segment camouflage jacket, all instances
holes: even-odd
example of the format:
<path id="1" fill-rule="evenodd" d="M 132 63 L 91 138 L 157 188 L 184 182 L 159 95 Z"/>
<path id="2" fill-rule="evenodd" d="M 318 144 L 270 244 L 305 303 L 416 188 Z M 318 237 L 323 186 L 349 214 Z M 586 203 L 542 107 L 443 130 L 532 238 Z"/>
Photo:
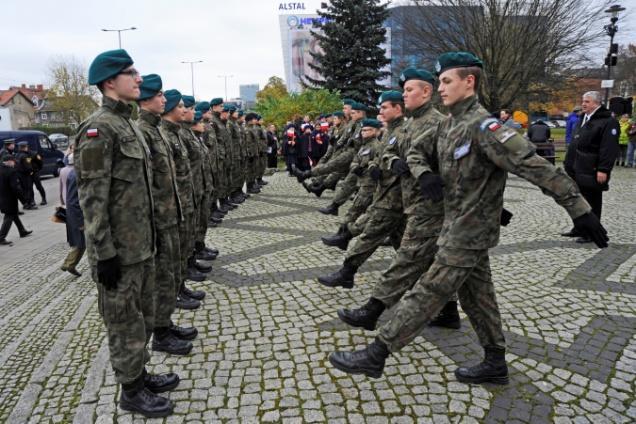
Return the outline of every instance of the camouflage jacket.
<path id="1" fill-rule="evenodd" d="M 259 140 L 257 130 L 258 132 L 258 127 L 253 124 L 248 124 L 246 132 L 246 138 L 247 156 L 252 162 L 259 154 Z"/>
<path id="2" fill-rule="evenodd" d="M 237 166 L 241 163 L 242 159 L 242 151 L 241 141 L 240 130 L 237 123 L 233 119 L 228 119 L 226 123 L 227 128 L 231 138 L 231 163 L 233 166 Z"/>
<path id="3" fill-rule="evenodd" d="M 166 120 L 162 120 L 160 130 L 172 148 L 174 160 L 177 186 L 183 214 L 186 215 L 194 213 L 194 190 L 191 172 L 189 154 L 186 146 L 180 135 L 180 125 Z"/>
<path id="4" fill-rule="evenodd" d="M 267 138 L 266 131 L 262 128 L 260 124 L 256 124 L 257 133 L 258 137 L 258 148 L 259 156 L 263 157 L 266 155 L 267 149 Z"/>
<path id="5" fill-rule="evenodd" d="M 386 147 L 383 162 L 384 170 L 390 170 L 394 160 L 401 159 L 410 164 L 406 156 L 416 139 L 421 139 L 420 143 L 423 153 L 429 157 L 433 155 L 433 143 L 426 144 L 431 134 L 435 132 L 439 122 L 445 117 L 431 105 L 433 104 L 429 102 L 410 113 L 406 123 L 402 128 L 395 143 Z M 409 215 L 414 214 L 422 216 L 443 216 L 443 201 L 435 202 L 423 199 L 417 177 L 411 173 L 401 177 L 402 202 L 405 214 Z M 432 233 L 439 234 L 439 220 L 434 220 L 430 229 Z"/>
<path id="6" fill-rule="evenodd" d="M 572 218 L 578 217 L 592 209 L 582 197 L 575 183 L 560 169 L 556 168 L 546 160 L 537 155 L 532 144 L 512 129 L 504 127 L 479 104 L 477 97 L 473 96 L 451 106 L 451 115 L 442 121 L 435 136 L 434 157 L 439 164 L 439 172 L 444 182 L 444 204 L 445 214 L 443 226 L 438 242 L 440 246 L 480 250 L 496 246 L 499 238 L 500 222 L 507 172 L 511 172 L 540 187 L 566 209 Z M 433 161 L 415 150 L 409 153 L 411 172 L 417 177 L 425 172 L 435 171 Z"/>
<path id="7" fill-rule="evenodd" d="M 399 142 L 399 139 L 404 136 L 403 129 L 406 124 L 406 120 L 402 117 L 388 123 L 387 130 L 385 131 L 381 141 L 381 150 L 369 167 L 379 167 L 381 171 L 381 176 L 374 193 L 373 202 L 373 206 L 376 208 L 398 211 L 403 211 L 401 185 L 399 177 L 389 170 L 383 169 L 381 165 L 382 159 L 388 146 L 392 146 Z"/>
<path id="8" fill-rule="evenodd" d="M 104 96 L 102 106 L 80 125 L 76 138 L 75 153 L 75 169 L 77 175 L 80 203 L 84 216 L 88 258 L 91 264 L 118 256 L 122 265 L 129 265 L 139 263 L 153 256 L 155 248 L 154 208 L 151 188 L 152 178 L 150 167 L 150 152 L 139 129 L 130 119 L 132 107 L 124 103 Z"/>
<path id="9" fill-rule="evenodd" d="M 216 133 L 213 127 L 210 123 L 206 123 L 206 131 L 203 135 L 203 140 L 207 147 L 210 159 L 210 164 L 212 171 L 213 175 L 219 173 L 219 149 L 218 142 L 216 138 Z"/>
<path id="10" fill-rule="evenodd" d="M 158 229 L 164 229 L 175 225 L 183 219 L 176 181 L 175 166 L 171 147 L 159 132 L 160 116 L 144 110 L 140 110 L 137 124 L 150 150 L 151 168 L 153 177 L 152 192 L 154 203 L 154 210 L 155 224 Z"/>
<path id="11" fill-rule="evenodd" d="M 203 149 L 203 147 L 194 133 L 190 128 L 191 124 L 187 123 L 181 123 L 180 136 L 187 149 L 190 165 L 195 201 L 195 207 L 197 207 L 199 200 L 204 194 L 205 186 L 204 187 L 203 163 L 206 158 L 206 153 Z"/>
<path id="12" fill-rule="evenodd" d="M 327 175 L 333 172 L 340 172 L 344 173 L 348 172 L 351 162 L 358 151 L 361 143 L 360 130 L 361 132 L 361 120 L 356 122 L 351 121 L 351 126 L 345 130 L 344 134 L 336 143 L 333 154 L 327 163 L 319 163 L 316 167 L 312 169 L 312 176 L 316 176 Z"/>
<path id="13" fill-rule="evenodd" d="M 217 143 L 217 156 L 219 161 L 219 165 L 225 168 L 229 162 L 231 155 L 231 136 L 227 129 L 226 125 L 221 121 L 219 113 L 214 113 L 211 121 L 211 125 L 215 132 Z"/>
<path id="14" fill-rule="evenodd" d="M 214 189 L 213 184 L 212 164 L 210 152 L 208 147 L 204 140 L 207 135 L 205 132 L 199 132 L 191 130 L 199 144 L 201 150 L 202 156 L 201 169 L 203 177 L 204 192 L 209 192 Z"/>
<path id="15" fill-rule="evenodd" d="M 363 170 L 362 174 L 358 176 L 356 185 L 362 188 L 375 189 L 377 183 L 371 177 L 369 171 L 369 167 L 382 151 L 382 144 L 376 137 L 371 139 L 362 141 L 362 145 L 352 160 L 350 167 L 350 172 L 353 172 L 358 169 L 362 168 Z"/>

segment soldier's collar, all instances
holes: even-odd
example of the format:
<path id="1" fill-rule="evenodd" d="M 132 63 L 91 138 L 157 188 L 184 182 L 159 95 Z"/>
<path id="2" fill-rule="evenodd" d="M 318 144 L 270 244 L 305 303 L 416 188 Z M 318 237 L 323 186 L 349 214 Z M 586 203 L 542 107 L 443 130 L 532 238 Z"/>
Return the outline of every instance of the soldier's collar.
<path id="1" fill-rule="evenodd" d="M 404 123 L 405 122 L 404 117 L 405 116 L 401 116 L 389 122 L 387 122 L 387 125 L 388 129 L 392 130 L 398 127 Z"/>
<path id="2" fill-rule="evenodd" d="M 107 96 L 103 96 L 102 105 L 107 108 L 118 114 L 122 115 L 126 118 L 130 118 L 132 111 L 132 106 L 121 101 L 116 100 L 111 98 Z"/>
<path id="3" fill-rule="evenodd" d="M 424 115 L 432 106 L 432 103 L 430 100 L 421 106 L 410 112 L 409 113 L 409 117 L 418 118 Z"/>
<path id="4" fill-rule="evenodd" d="M 449 107 L 449 111 L 452 116 L 457 116 L 461 115 L 465 113 L 472 108 L 478 103 L 478 99 L 476 95 L 467 98 Z"/>
<path id="5" fill-rule="evenodd" d="M 168 130 L 175 132 L 179 130 L 181 128 L 179 124 L 178 123 L 174 123 L 164 119 L 162 121 L 162 126 L 163 126 Z"/>
<path id="6" fill-rule="evenodd" d="M 144 121 L 154 126 L 158 126 L 161 120 L 160 116 L 151 112 L 141 109 L 140 108 L 139 114 L 139 118 Z"/>

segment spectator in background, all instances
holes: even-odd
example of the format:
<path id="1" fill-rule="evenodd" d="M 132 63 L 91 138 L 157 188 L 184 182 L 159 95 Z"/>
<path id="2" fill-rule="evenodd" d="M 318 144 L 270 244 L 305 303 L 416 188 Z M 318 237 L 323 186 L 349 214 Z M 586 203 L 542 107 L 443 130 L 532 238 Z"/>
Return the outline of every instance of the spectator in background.
<path id="1" fill-rule="evenodd" d="M 297 150 L 296 167 L 302 171 L 310 170 L 310 157 L 312 153 L 312 136 L 314 128 L 308 115 L 304 117 L 303 121 L 300 125 L 300 134 L 298 139 Z"/>
<path id="2" fill-rule="evenodd" d="M 566 122 L 566 131 L 565 138 L 566 146 L 569 145 L 572 140 L 574 131 L 578 122 L 579 122 L 581 110 L 581 106 L 577 105 L 569 115 Z"/>
<path id="3" fill-rule="evenodd" d="M 539 119 L 536 121 L 529 127 L 527 135 L 529 140 L 534 143 L 546 143 L 551 138 L 551 134 L 549 126 L 543 121 Z"/>
<path id="4" fill-rule="evenodd" d="M 294 176 L 292 172 L 292 165 L 296 165 L 297 145 L 299 134 L 297 129 L 293 122 L 287 124 L 283 137 L 282 148 L 282 152 L 285 158 L 286 164 L 286 168 L 289 176 L 292 177 Z"/>
<path id="5" fill-rule="evenodd" d="M 68 165 L 60 172 L 60 180 L 62 177 L 62 171 L 66 170 L 65 175 L 65 182 L 60 184 L 60 187 L 64 186 L 65 190 L 60 193 L 61 199 L 66 208 L 66 219 L 67 241 L 71 249 L 63 263 L 61 270 L 66 271 L 76 276 L 81 276 L 76 267 L 82 258 L 86 248 L 84 232 L 84 218 L 80 206 L 77 185 L 77 180 L 74 165 L 73 154 L 71 153 L 67 158 Z"/>
<path id="6" fill-rule="evenodd" d="M 620 151 L 618 158 L 617 156 L 616 165 L 619 166 L 625 166 L 627 162 L 627 152 L 629 141 L 629 137 L 628 133 L 631 126 L 631 123 L 628 114 L 623 114 L 620 119 L 619 123 L 620 127 L 619 145 Z"/>
<path id="7" fill-rule="evenodd" d="M 276 135 L 276 128 L 274 124 L 270 124 L 267 128 L 267 156 L 268 154 L 267 163 L 267 168 L 277 168 L 278 139 Z"/>
<path id="8" fill-rule="evenodd" d="M 13 223 L 15 223 L 21 238 L 26 237 L 33 232 L 26 230 L 18 216 L 19 211 L 18 204 L 18 200 L 25 202 L 23 186 L 20 181 L 19 173 L 16 168 L 16 158 L 11 154 L 5 153 L 0 164 L 0 210 L 4 215 L 3 221 L 0 230 L 0 245 L 6 245 L 11 246 L 12 242 L 5 240 Z"/>
<path id="9" fill-rule="evenodd" d="M 321 119 L 317 127 L 314 131 L 311 138 L 311 158 L 312 166 L 316 166 L 319 162 L 322 157 L 324 156 L 329 145 L 329 135 L 328 135 L 330 126 L 326 119 Z"/>
<path id="10" fill-rule="evenodd" d="M 626 167 L 634 167 L 634 157 L 636 149 L 636 119 L 632 119 L 628 132 L 628 138 L 629 140 L 627 149 L 626 160 Z"/>
<path id="11" fill-rule="evenodd" d="M 502 124 L 503 125 L 507 127 L 512 128 L 516 130 L 522 128 L 521 124 L 517 123 L 512 117 L 512 113 L 511 110 L 507 109 L 502 109 L 500 112 L 500 118 L 499 118 Z"/>

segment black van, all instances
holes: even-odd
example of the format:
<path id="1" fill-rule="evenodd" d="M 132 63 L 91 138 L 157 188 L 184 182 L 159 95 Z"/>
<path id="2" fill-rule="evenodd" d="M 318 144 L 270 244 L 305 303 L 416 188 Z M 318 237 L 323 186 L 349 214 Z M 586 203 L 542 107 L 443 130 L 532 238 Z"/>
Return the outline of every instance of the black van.
<path id="1" fill-rule="evenodd" d="M 44 165 L 40 173 L 41 176 L 46 175 L 52 175 L 56 177 L 59 175 L 60 163 L 64 157 L 64 153 L 57 149 L 55 143 L 51 142 L 45 132 L 25 130 L 26 131 L 0 131 L 0 149 L 3 145 L 5 139 L 11 138 L 15 139 L 17 152 L 17 143 L 21 141 L 28 141 L 29 145 L 30 151 L 36 152 L 42 157 Z"/>

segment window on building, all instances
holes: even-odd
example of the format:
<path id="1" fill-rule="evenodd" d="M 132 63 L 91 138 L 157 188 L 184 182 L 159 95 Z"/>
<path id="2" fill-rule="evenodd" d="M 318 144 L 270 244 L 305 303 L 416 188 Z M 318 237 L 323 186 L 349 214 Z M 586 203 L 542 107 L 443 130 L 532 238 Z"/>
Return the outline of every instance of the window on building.
<path id="1" fill-rule="evenodd" d="M 48 117 L 47 113 L 42 112 L 40 115 L 42 121 L 44 121 L 48 120 Z"/>

